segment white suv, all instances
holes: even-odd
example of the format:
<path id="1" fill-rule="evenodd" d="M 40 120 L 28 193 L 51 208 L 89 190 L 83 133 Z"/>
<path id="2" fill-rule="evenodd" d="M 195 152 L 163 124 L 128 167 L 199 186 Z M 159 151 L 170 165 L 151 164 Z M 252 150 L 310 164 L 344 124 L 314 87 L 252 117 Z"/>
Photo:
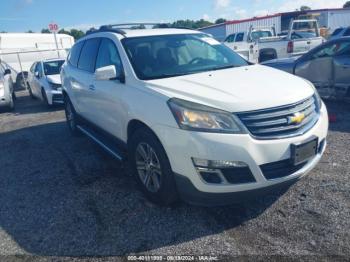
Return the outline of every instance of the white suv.
<path id="1" fill-rule="evenodd" d="M 191 203 L 209 205 L 221 205 L 244 200 L 249 196 L 263 193 L 292 183 L 310 171 L 319 161 L 325 149 L 328 126 L 327 110 L 314 87 L 310 82 L 290 74 L 260 65 L 251 65 L 234 52 L 207 35 L 197 31 L 165 28 L 128 30 L 115 26 L 103 26 L 77 42 L 72 49 L 67 62 L 62 67 L 61 74 L 68 126 L 73 133 L 81 132 L 88 136 L 119 160 L 127 159 L 142 191 L 154 202 L 165 205 L 173 202 L 179 197 Z"/>

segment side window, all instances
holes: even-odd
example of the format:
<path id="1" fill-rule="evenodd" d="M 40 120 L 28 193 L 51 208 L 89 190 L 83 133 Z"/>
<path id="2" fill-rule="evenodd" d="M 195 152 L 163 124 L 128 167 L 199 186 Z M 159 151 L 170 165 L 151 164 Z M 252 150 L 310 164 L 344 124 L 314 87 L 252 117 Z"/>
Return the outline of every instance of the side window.
<path id="1" fill-rule="evenodd" d="M 0 74 L 4 74 L 4 68 L 2 64 L 0 64 Z"/>
<path id="2" fill-rule="evenodd" d="M 244 37 L 244 33 L 238 33 L 236 37 L 235 42 L 242 42 Z"/>
<path id="3" fill-rule="evenodd" d="M 41 62 L 38 62 L 35 67 L 35 70 L 34 71 L 39 73 L 39 77 L 42 77 L 43 75 L 43 71 Z"/>
<path id="4" fill-rule="evenodd" d="M 226 38 L 225 42 L 231 43 L 234 42 L 235 36 L 235 34 L 232 34 Z"/>
<path id="5" fill-rule="evenodd" d="M 78 64 L 78 68 L 92 73 L 95 71 L 95 67 L 96 59 L 99 47 L 101 40 L 100 38 L 92 38 L 94 39 L 90 39 L 86 40 L 81 52 Z"/>
<path id="6" fill-rule="evenodd" d="M 105 38 L 103 39 L 102 39 L 96 61 L 96 69 L 107 66 L 112 65 L 116 66 L 117 73 L 121 73 L 123 70 L 122 63 L 117 48 L 112 40 Z"/>
<path id="7" fill-rule="evenodd" d="M 34 70 L 36 66 L 36 63 L 35 63 L 31 66 L 30 71 L 32 73 L 34 73 Z"/>
<path id="8" fill-rule="evenodd" d="M 344 54 L 348 49 L 350 45 L 350 43 L 348 42 L 338 42 L 336 43 L 335 43 L 328 45 L 313 55 L 313 58 L 317 58 L 330 57 L 344 55 Z"/>
<path id="9" fill-rule="evenodd" d="M 76 67 L 77 67 L 79 58 L 81 51 L 83 44 L 84 46 L 84 41 L 81 41 L 74 45 L 70 52 L 68 60 L 70 64 Z"/>
<path id="10" fill-rule="evenodd" d="M 344 31 L 344 36 L 350 36 L 350 26 L 348 29 L 346 29 L 345 33 Z"/>

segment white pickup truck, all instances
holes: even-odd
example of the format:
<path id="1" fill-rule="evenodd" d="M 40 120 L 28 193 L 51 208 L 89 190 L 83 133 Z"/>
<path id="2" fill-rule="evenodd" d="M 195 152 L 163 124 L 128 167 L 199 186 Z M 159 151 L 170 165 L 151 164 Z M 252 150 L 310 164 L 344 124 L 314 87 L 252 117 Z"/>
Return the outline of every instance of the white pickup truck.
<path id="1" fill-rule="evenodd" d="M 301 55 L 324 42 L 324 38 L 320 36 L 318 24 L 317 20 L 292 20 L 288 31 L 277 36 L 276 31 L 274 27 L 266 28 L 255 28 L 251 26 L 248 32 L 239 32 L 228 36 L 224 43 L 226 45 L 244 57 L 251 62 L 256 63 L 278 58 L 284 58 Z"/>

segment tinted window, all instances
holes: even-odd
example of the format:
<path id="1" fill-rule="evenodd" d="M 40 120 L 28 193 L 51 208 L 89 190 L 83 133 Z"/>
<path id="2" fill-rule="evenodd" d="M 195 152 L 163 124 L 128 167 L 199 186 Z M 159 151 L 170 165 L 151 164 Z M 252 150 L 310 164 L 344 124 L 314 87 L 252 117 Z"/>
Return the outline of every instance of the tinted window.
<path id="1" fill-rule="evenodd" d="M 31 66 L 30 71 L 32 73 L 34 73 L 34 69 L 36 65 L 36 63 L 35 63 Z"/>
<path id="2" fill-rule="evenodd" d="M 109 39 L 103 38 L 105 39 L 102 39 L 98 54 L 96 61 L 96 69 L 99 68 L 111 65 L 113 65 L 116 67 L 117 73 L 121 73 L 123 69 L 122 68 L 122 63 L 120 58 L 119 53 L 114 43 Z"/>
<path id="3" fill-rule="evenodd" d="M 121 41 L 130 60 L 135 72 L 139 78 L 144 80 L 164 78 L 198 73 L 201 72 L 248 65 L 246 61 L 229 48 L 204 34 L 185 34 L 181 35 L 167 35 L 143 37 L 126 38 Z"/>
<path id="4" fill-rule="evenodd" d="M 43 75 L 43 71 L 41 62 L 38 62 L 35 67 L 35 72 L 38 72 L 39 73 L 39 77 L 42 77 Z"/>
<path id="5" fill-rule="evenodd" d="M 341 28 L 339 28 L 335 30 L 332 34 L 332 36 L 335 36 L 339 34 L 343 29 Z"/>
<path id="6" fill-rule="evenodd" d="M 339 56 L 343 55 L 349 50 L 350 46 L 350 42 L 338 42 L 326 46 L 322 49 L 317 52 L 313 55 L 313 58 L 317 58 L 328 57 Z"/>
<path id="7" fill-rule="evenodd" d="M 95 71 L 95 64 L 98 51 L 100 42 L 102 40 L 99 38 L 95 38 L 87 40 L 86 40 L 81 52 L 78 64 L 78 68 L 92 73 Z"/>
<path id="8" fill-rule="evenodd" d="M 226 42 L 230 43 L 234 42 L 235 36 L 235 34 L 231 34 L 233 35 L 228 36 L 225 41 Z"/>
<path id="9" fill-rule="evenodd" d="M 350 28 L 349 28 L 345 31 L 344 36 L 350 36 Z"/>
<path id="10" fill-rule="evenodd" d="M 79 58 L 84 41 L 83 41 L 74 45 L 69 55 L 69 60 L 70 64 L 76 67 L 77 67 Z"/>
<path id="11" fill-rule="evenodd" d="M 235 42 L 242 42 L 244 37 L 244 33 L 238 33 L 236 37 Z"/>

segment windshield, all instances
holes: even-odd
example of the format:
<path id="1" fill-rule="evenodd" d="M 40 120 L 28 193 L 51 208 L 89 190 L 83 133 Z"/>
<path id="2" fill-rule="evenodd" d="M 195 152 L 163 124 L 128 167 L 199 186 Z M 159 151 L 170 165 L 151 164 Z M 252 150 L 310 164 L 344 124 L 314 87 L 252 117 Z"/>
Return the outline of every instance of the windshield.
<path id="1" fill-rule="evenodd" d="M 121 41 L 123 45 L 134 69 L 139 79 L 146 80 L 163 78 L 196 73 L 233 67 L 245 66 L 249 63 L 231 50 L 214 39 L 204 34 L 183 34 L 181 35 L 167 35 L 131 38 L 126 38 Z"/>
<path id="2" fill-rule="evenodd" d="M 64 60 L 59 60 L 57 61 L 44 62 L 44 64 L 43 62 L 44 68 L 45 75 L 55 75 L 60 74 L 60 70 L 64 62 Z"/>
<path id="3" fill-rule="evenodd" d="M 272 37 L 272 35 L 271 31 L 255 31 L 251 33 L 251 38 L 253 41 L 258 39 L 261 38 L 268 37 Z"/>

